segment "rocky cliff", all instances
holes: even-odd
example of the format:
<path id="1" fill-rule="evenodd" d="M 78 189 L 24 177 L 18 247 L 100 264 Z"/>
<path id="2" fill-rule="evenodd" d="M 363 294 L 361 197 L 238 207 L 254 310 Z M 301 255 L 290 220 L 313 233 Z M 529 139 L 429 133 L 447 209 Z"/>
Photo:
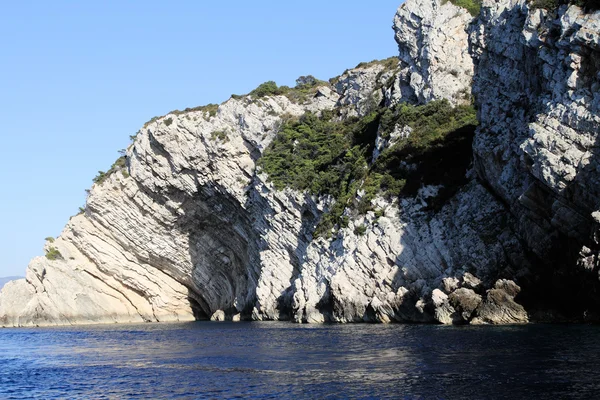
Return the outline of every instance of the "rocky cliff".
<path id="1" fill-rule="evenodd" d="M 7 283 L 13 280 L 22 279 L 22 277 L 14 276 L 11 276 L 7 277 L 0 277 L 0 289 Z"/>
<path id="2" fill-rule="evenodd" d="M 481 125 L 474 141 L 474 163 L 478 174 L 489 188 L 507 207 L 518 222 L 518 232 L 538 268 L 529 278 L 534 304 L 551 308 L 583 312 L 589 317 L 599 311 L 597 254 L 598 250 L 598 209 L 600 205 L 598 194 L 597 143 L 600 125 L 599 107 L 600 103 L 600 13 L 574 6 L 563 5 L 554 10 L 532 9 L 525 3 L 517 1 L 485 2 L 481 15 L 470 30 L 471 51 L 475 64 L 475 82 L 473 90 L 477 99 Z"/>
<path id="3" fill-rule="evenodd" d="M 172 112 L 143 125 L 128 150 L 109 172 L 96 178 L 83 213 L 72 217 L 59 237 L 46 245 L 46 256 L 33 259 L 25 279 L 8 283 L 0 293 L 0 326 L 217 319 L 291 320 L 299 322 L 405 321 L 453 323 L 524 323 L 531 317 L 588 317 L 598 310 L 598 189 L 595 151 L 599 119 L 600 15 L 574 6 L 545 11 L 514 0 L 484 1 L 478 17 L 451 3 L 438 0 L 409 0 L 399 8 L 394 23 L 400 58 L 362 64 L 327 82 L 304 78 L 292 89 L 265 84 L 248 95 L 234 97 L 220 105 Z M 468 104 L 474 100 L 480 125 L 475 129 Z"/>

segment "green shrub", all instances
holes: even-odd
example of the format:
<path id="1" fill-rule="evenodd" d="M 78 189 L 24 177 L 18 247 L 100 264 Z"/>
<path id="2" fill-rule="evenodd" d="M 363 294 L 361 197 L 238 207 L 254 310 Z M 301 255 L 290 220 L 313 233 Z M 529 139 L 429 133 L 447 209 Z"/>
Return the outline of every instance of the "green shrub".
<path id="1" fill-rule="evenodd" d="M 119 170 L 123 171 L 122 172 L 124 177 L 128 177 L 129 175 L 126 169 L 127 167 L 127 158 L 124 154 L 116 160 L 112 165 L 110 169 L 106 172 L 102 171 L 98 171 L 98 175 L 92 179 L 95 184 L 102 184 L 110 175 Z"/>
<path id="2" fill-rule="evenodd" d="M 477 121 L 475 110 L 469 106 L 458 106 L 453 108 L 447 100 L 439 100 L 420 106 L 401 104 L 393 109 L 379 109 L 360 119 L 352 118 L 343 121 L 333 120 L 333 112 L 325 112 L 319 117 L 309 112 L 298 119 L 290 119 L 283 122 L 279 133 L 267 148 L 258 162 L 260 169 L 268 174 L 269 179 L 278 190 L 288 187 L 320 196 L 331 195 L 335 201 L 328 212 L 322 216 L 314 234 L 328 236 L 337 227 L 347 226 L 348 221 L 344 214 L 346 209 L 351 208 L 362 214 L 372 210 L 372 201 L 380 193 L 391 199 L 400 196 L 412 196 L 425 184 L 444 184 L 439 201 L 440 205 L 466 182 L 465 173 L 471 158 L 471 142 Z M 372 166 L 366 160 L 371 160 L 377 132 L 387 137 L 397 124 L 413 128 L 411 134 L 384 151 Z M 357 201 L 358 190 L 364 191 L 363 196 Z"/>
<path id="3" fill-rule="evenodd" d="M 457 6 L 467 9 L 468 12 L 474 17 L 478 15 L 479 15 L 481 6 L 481 0 L 446 0 Z"/>
<path id="4" fill-rule="evenodd" d="M 62 260 L 64 259 L 59 250 L 54 247 L 48 247 L 45 256 L 48 260 Z"/>
<path id="5" fill-rule="evenodd" d="M 328 86 L 327 82 L 319 80 L 311 75 L 299 77 L 296 81 L 296 85 L 294 88 L 290 88 L 283 94 L 291 101 L 295 103 L 302 104 L 311 98 L 315 96 L 317 92 L 319 87 L 324 86 Z"/>
<path id="6" fill-rule="evenodd" d="M 311 75 L 299 77 L 296 81 L 296 85 L 293 89 L 287 86 L 279 86 L 273 81 L 268 81 L 261 84 L 255 89 L 248 94 L 256 98 L 262 98 L 268 96 L 286 95 L 291 101 L 298 103 L 303 103 L 311 96 L 315 95 L 319 86 L 327 85 L 327 83 L 318 79 Z M 244 95 L 231 94 L 231 98 L 238 100 L 244 98 Z"/>
<path id="7" fill-rule="evenodd" d="M 305 190 L 318 195 L 329 194 L 335 197 L 341 195 L 348 184 L 348 179 L 357 175 L 364 175 L 367 167 L 364 155 L 364 150 L 359 146 L 353 146 L 352 139 L 348 140 L 351 128 L 350 124 L 331 121 L 328 117 L 320 118 L 309 112 L 297 120 L 285 122 L 279 133 L 269 146 L 259 161 L 259 166 L 266 172 L 276 188 L 290 187 L 301 191 Z"/>
<path id="8" fill-rule="evenodd" d="M 307 75 L 309 76 L 300 76 L 296 81 L 296 87 L 297 89 L 308 88 L 313 87 L 319 84 L 320 81 L 318 80 L 313 76 L 311 75 Z"/>
<path id="9" fill-rule="evenodd" d="M 280 95 L 285 93 L 290 88 L 285 86 L 279 88 L 274 81 L 268 81 L 262 84 L 248 94 L 259 98 L 267 96 Z"/>
<path id="10" fill-rule="evenodd" d="M 127 165 L 127 161 L 126 156 L 122 155 L 124 156 L 119 157 L 112 165 L 110 169 L 110 171 L 114 171 L 116 169 L 125 168 Z"/>
<path id="11" fill-rule="evenodd" d="M 215 141 L 216 140 L 218 139 L 225 143 L 229 141 L 229 139 L 228 135 L 226 131 L 214 131 L 212 132 L 211 133 L 211 140 Z"/>
<path id="12" fill-rule="evenodd" d="M 201 108 L 201 110 L 208 113 L 209 114 L 209 118 L 216 116 L 219 106 L 219 105 L 211 103 Z"/>
<path id="13" fill-rule="evenodd" d="M 206 113 L 208 113 L 208 117 L 204 117 L 207 120 L 216 115 L 218 110 L 219 105 L 211 103 L 206 105 L 189 108 L 185 108 L 183 111 L 179 110 L 174 110 L 166 114 L 183 115 L 192 112 L 196 112 L 200 111 Z M 167 126 L 171 124 L 169 123 Z"/>
<path id="14" fill-rule="evenodd" d="M 56 240 L 52 237 L 46 237 L 45 240 L 46 241 L 50 243 L 52 243 Z"/>
<path id="15" fill-rule="evenodd" d="M 109 175 L 109 174 L 103 171 L 98 171 L 98 174 L 93 178 L 93 182 L 96 184 L 100 184 L 104 182 Z"/>
<path id="16" fill-rule="evenodd" d="M 532 0 L 530 4 L 530 8 L 533 9 L 538 9 L 553 10 L 557 9 L 559 4 L 557 0 Z"/>
<path id="17" fill-rule="evenodd" d="M 368 68 L 376 65 L 380 65 L 384 66 L 386 70 L 390 70 L 395 68 L 399 65 L 399 60 L 397 56 L 393 56 L 388 58 L 380 60 L 373 60 L 369 62 L 362 62 L 358 64 L 355 68 L 355 69 L 362 68 Z"/>
<path id="18" fill-rule="evenodd" d="M 339 224 L 341 228 L 347 228 L 349 225 L 350 220 L 348 216 L 344 215 L 342 215 L 339 220 Z"/>
<path id="19" fill-rule="evenodd" d="M 154 117 L 153 117 L 143 125 L 143 128 L 145 128 L 152 123 L 156 121 L 160 118 L 162 117 L 156 116 Z M 137 133 L 136 134 L 137 136 Z"/>
<path id="20" fill-rule="evenodd" d="M 329 235 L 332 228 L 348 224 L 342 217 L 345 209 L 353 204 L 361 182 L 366 177 L 368 170 L 367 160 L 371 157 L 379 120 L 377 112 L 360 119 L 353 118 L 345 121 L 334 121 L 331 113 L 324 113 L 319 117 L 309 112 L 298 119 L 292 119 L 284 122 L 279 133 L 265 151 L 258 163 L 259 167 L 269 175 L 269 179 L 278 190 L 288 187 L 301 191 L 307 191 L 316 195 L 330 195 L 335 198 L 335 202 L 327 215 L 323 216 L 315 231 L 317 235 Z"/>
<path id="21" fill-rule="evenodd" d="M 472 153 L 471 146 L 472 140 L 477 123 L 476 112 L 471 106 L 458 106 L 454 108 L 445 100 L 431 102 L 423 106 L 400 105 L 393 111 L 385 112 L 382 118 L 382 128 L 391 131 L 396 124 L 411 126 L 412 131 L 409 137 L 400 140 L 381 154 L 371 168 L 371 174 L 381 174 L 380 189 L 390 197 L 401 195 L 414 196 L 422 185 L 444 185 L 434 207 L 440 206 L 466 182 L 465 173 L 470 163 Z"/>
<path id="22" fill-rule="evenodd" d="M 315 95 L 319 86 L 327 85 L 327 83 L 317 79 L 311 75 L 299 77 L 296 81 L 296 85 L 293 89 L 287 86 L 279 86 L 273 81 L 269 81 L 262 84 L 248 94 L 258 98 L 269 96 L 284 95 L 290 99 L 290 101 L 297 103 L 305 103 L 310 97 Z"/>
<path id="23" fill-rule="evenodd" d="M 360 226 L 356 226 L 354 230 L 354 234 L 359 236 L 363 236 L 366 232 L 367 228 L 365 225 L 358 225 Z"/>
<path id="24" fill-rule="evenodd" d="M 173 121 L 174 120 L 170 117 L 168 118 L 163 121 L 164 123 L 167 127 L 171 125 Z"/>
<path id="25" fill-rule="evenodd" d="M 443 137 L 450 132 L 467 125 L 477 125 L 476 110 L 471 106 L 462 105 L 454 107 L 445 99 L 442 100 L 432 101 L 425 105 L 419 106 L 403 103 L 399 105 L 394 109 L 387 109 L 383 114 L 381 118 L 381 125 L 382 135 L 387 137 L 394 130 L 397 125 L 411 127 L 412 131 L 408 138 L 400 141 L 397 146 L 403 146 L 410 145 L 417 148 L 423 148 L 428 146 L 434 141 Z"/>

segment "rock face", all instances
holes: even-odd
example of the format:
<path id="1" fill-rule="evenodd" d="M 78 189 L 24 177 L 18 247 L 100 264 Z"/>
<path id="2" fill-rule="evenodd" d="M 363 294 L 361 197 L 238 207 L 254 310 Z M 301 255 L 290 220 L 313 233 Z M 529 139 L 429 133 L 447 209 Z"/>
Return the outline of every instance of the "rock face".
<path id="1" fill-rule="evenodd" d="M 320 84 L 307 97 L 250 95 L 232 98 L 215 109 L 203 108 L 167 114 L 144 125 L 127 151 L 127 158 L 92 187 L 84 213 L 72 218 L 56 241 L 46 244 L 47 257 L 34 258 L 28 267 L 26 279 L 8 283 L 0 293 L 0 326 L 17 326 L 119 322 L 211 320 L 291 320 L 299 322 L 402 321 L 452 323 L 521 323 L 529 321 L 525 306 L 534 311 L 551 297 L 580 295 L 576 311 L 599 310 L 592 294 L 598 286 L 598 191 L 595 144 L 598 133 L 600 14 L 584 14 L 578 7 L 560 7 L 557 17 L 541 10 L 529 11 L 526 3 L 512 0 L 484 1 L 481 16 L 475 19 L 464 9 L 440 0 L 408 0 L 397 12 L 394 28 L 400 51 L 400 60 L 368 63 L 344 73 L 330 85 Z M 332 207 L 332 199 L 286 189 L 278 191 L 256 164 L 287 118 L 332 110 L 343 120 L 367 115 L 376 107 L 392 107 L 403 102 L 422 103 L 444 98 L 456 105 L 471 101 L 472 82 L 481 122 L 473 141 L 474 167 L 466 171 L 466 183 L 442 205 L 432 207 L 442 186 L 422 186 L 416 194 L 391 201 L 379 197 L 374 200 L 375 210 L 363 214 L 347 211 L 348 223 L 328 238 L 313 235 L 320 217 Z M 396 141 L 411 136 L 410 127 L 398 125 L 391 136 L 376 135 L 373 160 Z"/>
<path id="2" fill-rule="evenodd" d="M 471 28 L 470 41 L 475 63 L 474 93 L 478 101 L 480 126 L 473 144 L 475 168 L 479 176 L 508 208 L 517 220 L 518 234 L 536 257 L 535 263 L 542 266 L 527 284 L 543 289 L 535 295 L 542 304 L 558 303 L 569 308 L 598 309 L 600 302 L 597 295 L 598 273 L 598 210 L 600 203 L 598 164 L 598 144 L 600 129 L 600 12 L 587 13 L 579 7 L 562 5 L 557 11 L 530 10 L 524 1 L 484 1 L 481 15 Z M 558 290 L 548 290 L 547 284 L 556 285 Z M 572 291 L 565 291 L 566 287 L 577 288 Z"/>
<path id="3" fill-rule="evenodd" d="M 466 296 L 462 298 L 462 303 L 469 305 L 468 309 L 471 315 L 475 311 L 476 315 L 471 322 L 473 324 L 498 324 L 523 323 L 528 321 L 528 316 L 524 308 L 515 302 L 514 298 L 520 291 L 520 287 L 511 281 L 505 280 L 498 280 L 493 288 L 487 291 L 485 300 L 481 304 L 481 297 L 477 300 L 471 294 L 471 300 Z M 477 306 L 474 305 L 477 301 Z"/>
<path id="4" fill-rule="evenodd" d="M 16 280 L 24 278 L 22 277 L 15 276 L 12 276 L 8 277 L 1 277 L 0 280 L 0 289 L 7 283 L 13 280 Z"/>
<path id="5" fill-rule="evenodd" d="M 454 104 L 470 103 L 473 72 L 473 62 L 466 45 L 468 38 L 467 28 L 473 18 L 466 9 L 456 6 L 449 1 L 431 0 L 415 0 L 406 2 L 405 6 L 400 7 L 394 21 L 395 37 L 399 47 L 399 55 L 401 62 L 401 69 L 399 86 L 403 88 L 402 93 L 403 99 L 425 103 L 435 99 L 446 98 Z"/>

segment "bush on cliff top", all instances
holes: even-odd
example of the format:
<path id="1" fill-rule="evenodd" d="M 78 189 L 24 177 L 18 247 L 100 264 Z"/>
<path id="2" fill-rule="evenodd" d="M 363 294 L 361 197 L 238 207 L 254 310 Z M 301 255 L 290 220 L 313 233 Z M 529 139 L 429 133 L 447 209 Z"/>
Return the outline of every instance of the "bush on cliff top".
<path id="1" fill-rule="evenodd" d="M 174 110 L 168 113 L 167 116 L 168 114 L 181 115 L 186 114 L 192 112 L 196 112 L 200 111 L 203 112 L 208 113 L 208 119 L 210 119 L 210 117 L 214 117 L 217 113 L 219 105 L 211 103 L 206 105 L 189 108 L 186 108 L 182 111 L 178 110 Z"/>
<path id="2" fill-rule="evenodd" d="M 381 65 L 387 70 L 391 70 L 397 67 L 399 63 L 399 59 L 397 56 L 393 56 L 388 58 L 380 60 L 373 60 L 369 62 L 362 62 L 358 64 L 355 68 L 355 69 L 364 68 L 368 68 L 377 65 Z"/>
<path id="3" fill-rule="evenodd" d="M 600 9 L 600 0 L 530 0 L 530 5 L 531 9 L 543 9 L 553 11 L 563 4 L 576 5 L 583 8 L 588 11 L 591 11 Z M 442 4 L 448 1 L 455 5 L 465 8 L 473 17 L 479 15 L 481 7 L 481 0 L 443 0 Z"/>
<path id="4" fill-rule="evenodd" d="M 445 4 L 446 1 L 450 1 L 453 4 L 460 7 L 464 8 L 474 17 L 478 15 L 479 15 L 481 6 L 481 0 L 446 0 L 441 3 Z"/>
<path id="5" fill-rule="evenodd" d="M 261 84 L 255 89 L 248 94 L 259 98 L 267 96 L 276 95 L 280 95 L 284 93 L 288 88 L 284 86 L 280 88 L 274 81 L 268 81 Z"/>
<path id="6" fill-rule="evenodd" d="M 102 171 L 98 171 L 98 174 L 93 179 L 94 184 L 101 184 L 113 173 L 119 170 L 125 171 L 125 169 L 127 166 L 127 159 L 125 155 L 120 156 L 112 165 L 110 169 L 106 172 Z M 125 178 L 129 176 L 129 174 L 122 174 Z"/>
<path id="7" fill-rule="evenodd" d="M 273 81 L 264 82 L 248 94 L 254 97 L 261 98 L 271 96 L 283 95 L 287 97 L 292 101 L 298 103 L 302 103 L 308 100 L 309 96 L 315 96 L 318 85 L 319 86 L 327 85 L 327 83 L 317 79 L 311 75 L 299 77 L 296 81 L 296 86 L 292 88 L 288 86 L 279 86 Z M 242 96 L 231 96 L 234 98 L 241 98 Z"/>

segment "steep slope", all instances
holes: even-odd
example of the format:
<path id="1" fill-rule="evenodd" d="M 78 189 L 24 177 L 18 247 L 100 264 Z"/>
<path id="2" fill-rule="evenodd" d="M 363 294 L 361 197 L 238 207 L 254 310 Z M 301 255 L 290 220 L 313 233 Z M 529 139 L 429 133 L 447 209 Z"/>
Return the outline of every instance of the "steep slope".
<path id="1" fill-rule="evenodd" d="M 471 41 L 476 69 L 474 91 L 479 106 L 480 126 L 474 142 L 474 159 L 478 174 L 518 220 L 518 231 L 539 268 L 527 283 L 530 301 L 540 307 L 560 309 L 563 313 L 590 316 L 600 310 L 598 271 L 599 184 L 597 144 L 600 130 L 600 12 L 564 5 L 554 10 L 534 9 L 526 1 L 484 1 L 481 15 L 471 30 Z"/>
<path id="2" fill-rule="evenodd" d="M 448 1 L 427 0 L 407 2 L 405 6 L 400 7 L 394 19 L 395 38 L 399 47 L 399 57 L 401 61 L 402 94 L 405 101 L 425 103 L 435 99 L 445 98 L 454 104 L 467 103 L 471 102 L 471 88 L 473 73 L 473 62 L 467 45 L 468 39 L 467 27 L 473 18 L 466 9 L 454 5 Z"/>

